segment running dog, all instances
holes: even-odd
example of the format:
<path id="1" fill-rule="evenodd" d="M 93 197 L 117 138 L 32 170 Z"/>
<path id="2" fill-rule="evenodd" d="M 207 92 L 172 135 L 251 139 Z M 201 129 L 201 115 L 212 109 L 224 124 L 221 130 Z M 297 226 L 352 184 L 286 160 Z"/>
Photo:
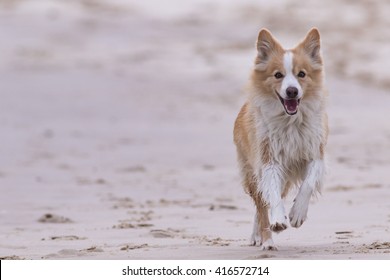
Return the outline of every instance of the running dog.
<path id="1" fill-rule="evenodd" d="M 318 29 L 314 28 L 309 31 L 304 39 L 294 49 L 284 49 L 268 30 L 263 29 L 259 32 L 257 42 L 257 53 L 250 81 L 249 97 L 239 113 L 234 125 L 234 140 L 237 150 L 239 165 L 245 190 L 251 197 L 256 205 L 256 209 L 251 244 L 261 246 L 263 250 L 277 250 L 272 238 L 272 232 L 280 232 L 286 229 L 289 223 L 293 227 L 299 228 L 306 219 L 311 196 L 320 191 L 324 180 L 325 170 L 324 156 L 328 133 L 328 129 L 326 109 L 326 92 L 323 87 L 323 79 L 324 75 L 323 62 L 320 50 L 320 35 Z M 288 216 L 285 210 L 283 200 L 292 186 L 299 186 L 299 190 Z"/>

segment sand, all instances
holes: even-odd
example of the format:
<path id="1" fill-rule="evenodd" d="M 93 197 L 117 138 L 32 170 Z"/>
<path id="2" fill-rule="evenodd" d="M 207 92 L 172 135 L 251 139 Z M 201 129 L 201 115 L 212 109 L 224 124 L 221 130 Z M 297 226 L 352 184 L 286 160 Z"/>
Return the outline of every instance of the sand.
<path id="1" fill-rule="evenodd" d="M 390 128 L 389 121 L 390 87 L 387 66 L 390 62 L 388 25 L 390 5 L 379 1 L 306 1 L 304 7 L 284 1 L 189 1 L 108 1 L 56 1 L 8 0 L 0 2 L 0 125 L 2 132 L 0 151 L 0 259 L 355 259 L 390 259 Z M 298 229 L 289 228 L 273 238 L 280 250 L 269 252 L 249 245 L 254 209 L 252 202 L 241 188 L 232 136 L 233 122 L 245 98 L 245 88 L 255 53 L 254 44 L 259 29 L 266 26 L 285 44 L 289 45 L 301 39 L 312 25 L 321 30 L 329 93 L 330 134 L 328 148 L 329 172 L 323 194 L 311 202 L 308 220 Z M 291 207 L 293 195 L 286 200 Z"/>

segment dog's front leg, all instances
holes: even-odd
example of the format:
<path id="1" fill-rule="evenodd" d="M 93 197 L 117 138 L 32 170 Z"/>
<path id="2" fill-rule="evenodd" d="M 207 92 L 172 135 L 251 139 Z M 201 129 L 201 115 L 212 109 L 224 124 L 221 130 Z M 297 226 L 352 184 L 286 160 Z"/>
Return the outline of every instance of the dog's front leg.
<path id="1" fill-rule="evenodd" d="M 306 219 L 309 205 L 310 199 L 315 190 L 320 191 L 323 182 L 325 171 L 325 165 L 323 159 L 313 160 L 308 164 L 307 169 L 306 176 L 294 201 L 293 207 L 291 209 L 289 216 L 291 226 L 296 227 L 300 227 Z"/>
<path id="2" fill-rule="evenodd" d="M 274 163 L 270 163 L 263 166 L 261 170 L 261 179 L 258 188 L 263 200 L 268 207 L 268 212 L 270 225 L 270 229 L 275 232 L 279 232 L 287 228 L 287 218 L 286 216 L 282 198 L 283 173 L 279 165 Z"/>

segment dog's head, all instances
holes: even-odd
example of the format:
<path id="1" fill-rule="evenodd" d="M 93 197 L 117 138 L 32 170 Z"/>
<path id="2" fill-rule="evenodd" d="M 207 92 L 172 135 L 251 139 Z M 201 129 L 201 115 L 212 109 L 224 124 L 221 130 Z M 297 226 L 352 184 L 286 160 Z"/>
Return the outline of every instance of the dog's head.
<path id="1" fill-rule="evenodd" d="M 258 94 L 268 95 L 266 97 L 276 99 L 288 115 L 294 115 L 298 112 L 300 103 L 303 102 L 311 96 L 316 96 L 322 86 L 322 73 L 323 65 L 320 50 L 320 35 L 317 29 L 313 28 L 308 33 L 302 42 L 292 49 L 285 50 L 267 29 L 262 29 L 259 33 L 257 43 L 257 56 L 255 62 L 255 67 L 253 77 L 254 86 L 259 89 Z"/>

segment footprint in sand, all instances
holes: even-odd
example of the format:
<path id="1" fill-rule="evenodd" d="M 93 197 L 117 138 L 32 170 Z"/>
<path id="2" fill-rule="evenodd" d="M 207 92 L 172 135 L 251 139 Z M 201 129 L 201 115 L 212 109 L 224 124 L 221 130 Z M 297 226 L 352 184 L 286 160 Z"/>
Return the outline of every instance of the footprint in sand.
<path id="1" fill-rule="evenodd" d="M 122 197 L 124 198 L 112 198 L 110 199 L 116 202 L 113 206 L 114 209 L 117 209 L 130 208 L 130 209 L 135 207 L 135 204 L 131 198 L 127 197 Z"/>
<path id="2" fill-rule="evenodd" d="M 227 205 L 222 204 L 218 205 L 211 205 L 209 208 L 210 211 L 219 210 L 237 210 L 238 208 L 236 206 L 232 205 Z"/>
<path id="3" fill-rule="evenodd" d="M 125 251 L 134 250 L 139 249 L 146 248 L 150 245 L 146 244 L 137 245 L 133 244 L 128 244 L 120 248 L 120 250 Z"/>
<path id="4" fill-rule="evenodd" d="M 96 246 L 93 246 L 89 247 L 90 248 L 80 250 L 80 252 L 104 252 L 104 250 Z"/>
<path id="5" fill-rule="evenodd" d="M 390 249 L 390 242 L 373 242 L 372 244 L 368 245 L 366 245 L 367 250 L 368 249 L 375 250 L 383 250 Z"/>
<path id="6" fill-rule="evenodd" d="M 13 256 L 8 256 L 0 257 L 0 260 L 24 260 L 26 259 L 15 255 L 11 255 Z"/>
<path id="7" fill-rule="evenodd" d="M 250 260 L 266 259 L 268 259 L 277 257 L 276 255 L 266 254 L 262 254 L 260 255 L 252 256 L 245 259 Z"/>
<path id="8" fill-rule="evenodd" d="M 150 233 L 154 238 L 174 238 L 176 236 L 176 232 L 175 232 L 171 230 L 151 230 Z"/>
<path id="9" fill-rule="evenodd" d="M 339 231 L 334 233 L 338 236 L 335 237 L 338 239 L 348 239 L 353 238 L 358 236 L 355 236 L 353 231 Z"/>
<path id="10" fill-rule="evenodd" d="M 48 214 L 44 214 L 40 219 L 39 217 L 38 222 L 43 223 L 73 223 L 73 221 L 71 219 L 61 216 L 53 214 L 47 213 Z"/>
<path id="11" fill-rule="evenodd" d="M 75 257 L 86 256 L 90 253 L 98 252 L 96 253 L 104 252 L 103 249 L 100 248 L 96 246 L 93 246 L 88 248 L 79 250 L 73 249 L 63 249 L 59 251 L 57 252 L 59 253 L 50 254 L 43 256 L 42 259 L 60 259 L 66 257 L 64 258 Z"/>
<path id="12" fill-rule="evenodd" d="M 125 221 L 119 221 L 121 222 L 117 225 L 114 225 L 113 228 L 116 229 L 124 229 L 141 228 L 151 227 L 155 226 L 153 224 L 145 223 L 139 223 L 135 224 Z"/>
<path id="13" fill-rule="evenodd" d="M 70 240 L 68 241 L 77 240 L 85 240 L 88 238 L 84 237 L 80 237 L 73 235 L 69 235 L 65 236 L 52 236 L 47 239 L 50 240 Z M 42 239 L 43 241 L 46 239 Z"/>
<path id="14" fill-rule="evenodd" d="M 231 243 L 227 240 L 223 240 L 223 239 L 219 237 L 217 238 L 213 238 L 203 237 L 199 239 L 199 241 L 206 244 L 206 246 L 229 246 L 230 244 Z"/>

